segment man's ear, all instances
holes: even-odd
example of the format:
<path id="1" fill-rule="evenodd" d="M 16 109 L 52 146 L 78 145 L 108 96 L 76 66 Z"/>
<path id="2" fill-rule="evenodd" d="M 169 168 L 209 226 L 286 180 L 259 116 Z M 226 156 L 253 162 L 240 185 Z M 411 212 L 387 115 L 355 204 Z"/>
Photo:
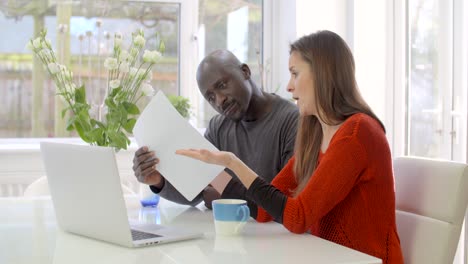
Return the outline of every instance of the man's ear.
<path id="1" fill-rule="evenodd" d="M 250 69 L 248 65 L 244 63 L 244 64 L 241 65 L 241 69 L 245 78 L 246 79 L 250 79 L 251 75 L 251 73 Z"/>

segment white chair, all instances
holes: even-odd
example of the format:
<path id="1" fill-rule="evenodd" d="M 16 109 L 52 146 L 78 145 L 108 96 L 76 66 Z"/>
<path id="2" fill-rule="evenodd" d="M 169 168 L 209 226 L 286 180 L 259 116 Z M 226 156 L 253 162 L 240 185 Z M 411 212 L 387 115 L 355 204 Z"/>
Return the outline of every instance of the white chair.
<path id="1" fill-rule="evenodd" d="M 468 173 L 467 164 L 454 162 L 412 157 L 401 157 L 394 160 L 394 169 L 396 196 L 396 215 L 397 227 L 404 258 L 406 264 L 419 264 L 423 263 L 446 264 L 453 263 L 468 202 Z"/>
<path id="2" fill-rule="evenodd" d="M 39 178 L 32 183 L 27 187 L 26 188 L 23 194 L 23 196 L 27 197 L 42 196 L 48 196 L 50 195 L 48 183 L 47 179 L 45 176 Z M 135 192 L 125 185 L 123 183 L 121 186 L 124 195 L 133 195 L 136 193 Z"/>
<path id="3" fill-rule="evenodd" d="M 23 196 L 27 197 L 42 196 L 49 196 L 50 194 L 47 179 L 46 177 L 40 177 L 29 185 L 26 188 L 23 194 Z"/>

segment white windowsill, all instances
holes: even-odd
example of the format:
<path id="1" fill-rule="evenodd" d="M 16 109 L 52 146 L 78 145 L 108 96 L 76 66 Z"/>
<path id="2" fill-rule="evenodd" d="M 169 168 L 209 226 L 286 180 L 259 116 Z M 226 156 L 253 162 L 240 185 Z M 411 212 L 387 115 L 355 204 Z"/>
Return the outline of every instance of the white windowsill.
<path id="1" fill-rule="evenodd" d="M 41 141 L 55 142 L 61 143 L 80 144 L 86 145 L 86 143 L 81 139 L 77 137 L 69 138 L 0 138 L 0 153 L 3 152 L 18 151 L 18 152 L 35 150 L 39 150 L 39 146 Z M 127 151 L 134 151 L 139 148 L 136 142 L 134 137 L 130 138 L 131 143 L 129 147 L 128 145 Z M 207 128 L 197 128 L 198 132 L 199 132 L 203 135 L 206 129 Z"/>

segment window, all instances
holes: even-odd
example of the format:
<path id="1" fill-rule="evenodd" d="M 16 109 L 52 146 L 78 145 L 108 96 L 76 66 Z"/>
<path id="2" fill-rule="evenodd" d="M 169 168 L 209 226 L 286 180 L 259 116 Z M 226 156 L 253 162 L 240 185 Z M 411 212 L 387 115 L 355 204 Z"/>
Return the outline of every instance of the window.
<path id="1" fill-rule="evenodd" d="M 39 62 L 35 62 L 32 53 L 25 48 L 27 42 L 44 27 L 48 30 L 48 37 L 56 48 L 63 47 L 66 52 L 60 55 L 66 64 L 72 69 L 76 83 L 85 83 L 88 90 L 88 99 L 99 101 L 102 95 L 97 88 L 107 79 L 101 66 L 111 44 L 107 41 L 117 31 L 127 38 L 135 29 L 144 29 L 148 45 L 156 44 L 161 38 L 166 44 L 166 52 L 164 58 L 153 69 L 152 87 L 163 90 L 166 94 L 178 94 L 189 98 L 192 106 L 192 119 L 198 127 L 206 127 L 208 121 L 215 113 L 198 91 L 195 78 L 196 67 L 203 57 L 216 49 L 226 48 L 232 51 L 251 68 L 254 81 L 261 87 L 260 71 L 263 54 L 263 0 L 217 1 L 213 0 L 113 1 L 106 0 L 82 1 L 52 1 L 50 5 L 39 8 L 34 4 L 27 1 L 10 1 L 0 4 L 0 20 L 4 39 L 10 40 L 0 43 L 0 138 L 70 137 L 76 136 L 65 131 L 65 121 L 61 119 L 56 101 L 54 85 L 43 70 Z M 59 28 L 63 29 L 63 25 L 67 25 L 66 34 L 61 34 Z M 86 35 L 87 31 L 92 35 L 91 39 Z"/>
<path id="2" fill-rule="evenodd" d="M 264 70 L 267 66 L 262 65 L 263 47 L 263 32 L 262 28 L 263 14 L 263 0 L 205 0 L 199 2 L 199 19 L 198 42 L 199 60 L 203 59 L 207 54 L 218 49 L 227 49 L 231 51 L 238 57 L 241 62 L 248 64 L 251 70 L 253 81 L 260 87 L 262 87 L 261 72 L 261 64 Z M 200 108 L 197 114 L 198 126 L 206 127 L 209 120 L 216 113 L 201 95 L 199 95 Z"/>
<path id="3" fill-rule="evenodd" d="M 106 55 L 110 53 L 113 46 L 112 42 L 114 34 L 122 34 L 125 43 L 130 41 L 131 33 L 138 29 L 143 29 L 148 46 L 156 48 L 160 39 L 165 42 L 166 49 L 163 59 L 153 67 L 151 82 L 152 86 L 162 90 L 167 94 L 180 94 L 180 36 L 181 8 L 180 1 L 165 2 L 77 1 L 69 1 L 38 9 L 34 4 L 11 2 L 1 4 L 0 21 L 5 39 L 0 45 L 0 137 L 66 137 L 75 135 L 65 131 L 64 126 L 65 121 L 59 117 L 54 85 L 42 69 L 42 65 L 34 59 L 32 53 L 25 48 L 27 42 L 43 28 L 47 29 L 49 38 L 56 50 L 60 61 L 70 67 L 74 74 L 74 83 L 86 85 L 88 101 L 98 104 L 103 98 L 103 87 L 106 81 L 106 75 L 102 65 Z"/>
<path id="4" fill-rule="evenodd" d="M 407 153 L 410 155 L 462 161 L 466 161 L 466 114 L 467 110 L 466 83 L 467 74 L 466 69 L 466 32 L 463 28 L 463 15 L 463 1 L 453 0 L 449 1 L 435 0 L 409 0 L 407 4 L 408 11 L 407 48 L 408 56 L 408 134 Z"/>

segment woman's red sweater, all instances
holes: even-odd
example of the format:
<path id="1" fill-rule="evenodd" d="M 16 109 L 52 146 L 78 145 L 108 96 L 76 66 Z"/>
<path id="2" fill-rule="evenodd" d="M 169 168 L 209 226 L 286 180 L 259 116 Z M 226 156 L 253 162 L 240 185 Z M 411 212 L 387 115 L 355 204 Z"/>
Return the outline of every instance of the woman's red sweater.
<path id="1" fill-rule="evenodd" d="M 293 171 L 294 156 L 274 179 L 271 184 L 288 196 L 283 215 L 283 225 L 293 233 L 302 233 L 308 231 L 312 234 L 328 240 L 382 259 L 384 263 L 390 263 L 394 264 L 403 263 L 403 259 L 399 239 L 396 228 L 395 211 L 395 196 L 391 154 L 385 134 L 379 123 L 374 119 L 364 114 L 355 114 L 347 119 L 334 135 L 325 153 L 320 153 L 317 167 L 303 191 L 297 197 L 292 197 L 292 192 L 297 186 Z M 257 221 L 263 222 L 273 220 L 266 211 L 258 207 Z"/>

